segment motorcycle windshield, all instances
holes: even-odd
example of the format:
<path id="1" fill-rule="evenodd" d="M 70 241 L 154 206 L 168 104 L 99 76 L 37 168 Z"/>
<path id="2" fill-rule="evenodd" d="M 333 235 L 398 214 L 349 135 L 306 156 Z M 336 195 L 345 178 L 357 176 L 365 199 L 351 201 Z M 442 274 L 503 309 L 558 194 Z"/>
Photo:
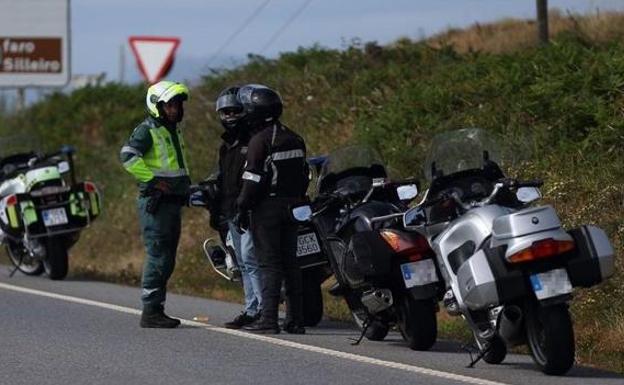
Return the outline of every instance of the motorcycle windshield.
<path id="1" fill-rule="evenodd" d="M 424 173 L 427 180 L 431 182 L 434 179 L 443 176 L 447 176 L 455 173 L 473 169 L 481 169 L 486 160 L 492 161 L 500 165 L 501 160 L 500 147 L 496 145 L 493 135 L 484 129 L 476 128 L 468 128 L 442 133 L 437 135 L 433 138 L 429 153 L 426 159 Z"/>
<path id="2" fill-rule="evenodd" d="M 381 156 L 373 149 L 365 146 L 356 145 L 340 148 L 329 154 L 326 159 L 319 175 L 318 188 L 318 193 L 323 193 L 334 189 L 348 186 L 353 192 L 365 190 L 369 189 L 373 178 L 385 178 L 387 175 Z"/>

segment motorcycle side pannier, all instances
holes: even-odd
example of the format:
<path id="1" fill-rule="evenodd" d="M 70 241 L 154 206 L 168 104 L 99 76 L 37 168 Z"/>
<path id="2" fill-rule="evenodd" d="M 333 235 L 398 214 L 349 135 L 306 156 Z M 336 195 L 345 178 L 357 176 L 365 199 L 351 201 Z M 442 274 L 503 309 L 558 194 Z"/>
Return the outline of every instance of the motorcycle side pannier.
<path id="1" fill-rule="evenodd" d="M 387 244 L 381 237 L 377 231 L 366 231 L 355 233 L 351 239 L 345 267 L 348 275 L 368 277 L 381 276 L 389 274 L 391 269 L 391 261 L 392 251 Z"/>
<path id="2" fill-rule="evenodd" d="M 457 275 L 461 295 L 468 308 L 475 310 L 490 306 L 494 306 L 526 295 L 527 287 L 521 271 L 509 269 L 504 261 L 504 250 L 500 248 L 480 250 L 472 256 L 459 268 Z"/>
<path id="3" fill-rule="evenodd" d="M 576 244 L 576 248 L 567 263 L 566 268 L 572 285 L 576 287 L 588 287 L 596 285 L 614 274 L 614 250 L 606 234 L 601 228 L 591 225 L 586 225 L 569 231 Z"/>

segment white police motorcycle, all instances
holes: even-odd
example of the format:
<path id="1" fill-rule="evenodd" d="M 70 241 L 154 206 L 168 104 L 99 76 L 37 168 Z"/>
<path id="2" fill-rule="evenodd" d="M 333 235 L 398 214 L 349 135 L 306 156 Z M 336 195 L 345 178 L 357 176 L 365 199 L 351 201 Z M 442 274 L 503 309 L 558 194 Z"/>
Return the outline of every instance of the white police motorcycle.
<path id="1" fill-rule="evenodd" d="M 64 146 L 60 151 L 50 154 L 28 151 L 16 153 L 0 158 L 0 243 L 5 245 L 10 260 L 16 269 L 27 275 L 40 275 L 45 271 L 51 280 L 63 280 L 68 272 L 68 250 L 79 238 L 80 231 L 89 225 L 101 212 L 99 191 L 92 182 L 76 182 L 73 167 L 73 157 L 74 149 L 70 146 Z"/>

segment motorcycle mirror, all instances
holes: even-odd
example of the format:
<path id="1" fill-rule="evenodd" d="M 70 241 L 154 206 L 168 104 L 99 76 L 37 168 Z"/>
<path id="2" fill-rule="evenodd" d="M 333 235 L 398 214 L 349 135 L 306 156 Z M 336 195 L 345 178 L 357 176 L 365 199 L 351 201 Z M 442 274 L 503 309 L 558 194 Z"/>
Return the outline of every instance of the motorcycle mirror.
<path id="1" fill-rule="evenodd" d="M 409 185 L 404 185 L 398 186 L 396 190 L 398 196 L 401 201 L 410 201 L 415 198 L 418 194 L 418 188 L 416 184 L 407 184 Z"/>
<path id="2" fill-rule="evenodd" d="M 60 150 L 60 152 L 67 155 L 72 154 L 73 154 L 76 152 L 75 147 L 74 147 L 70 145 L 63 145 Z"/>
<path id="3" fill-rule="evenodd" d="M 293 208 L 292 211 L 293 216 L 296 221 L 300 222 L 304 222 L 310 220 L 312 216 L 312 210 L 310 206 L 306 204 L 307 205 L 298 206 Z"/>
<path id="4" fill-rule="evenodd" d="M 520 187 L 516 192 L 516 196 L 519 201 L 523 203 L 529 203 L 537 200 L 541 198 L 542 196 L 541 192 L 538 188 L 534 187 Z"/>
<path id="5" fill-rule="evenodd" d="M 66 161 L 62 161 L 57 164 L 58 171 L 62 174 L 67 172 L 70 171 L 70 166 L 68 162 Z"/>
<path id="6" fill-rule="evenodd" d="M 421 207 L 417 206 L 406 211 L 403 216 L 403 224 L 406 229 L 421 227 L 425 225 L 427 221 L 426 214 L 425 210 Z"/>

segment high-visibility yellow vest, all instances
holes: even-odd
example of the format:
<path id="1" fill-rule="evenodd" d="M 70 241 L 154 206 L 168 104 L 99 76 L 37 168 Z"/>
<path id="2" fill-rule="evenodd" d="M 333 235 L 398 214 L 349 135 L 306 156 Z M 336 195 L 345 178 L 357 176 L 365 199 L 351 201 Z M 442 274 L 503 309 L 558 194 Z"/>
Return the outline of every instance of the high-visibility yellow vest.
<path id="1" fill-rule="evenodd" d="M 150 180 L 154 177 L 167 178 L 174 178 L 189 175 L 185 146 L 180 130 L 177 128 L 177 136 L 181 149 L 183 168 L 179 163 L 171 132 L 165 126 L 149 127 L 149 132 L 152 139 L 152 147 L 143 155 L 137 150 L 129 146 L 122 147 L 122 152 L 131 153 L 135 155 L 123 164 L 126 170 L 135 176 L 140 182 L 146 182 Z"/>

